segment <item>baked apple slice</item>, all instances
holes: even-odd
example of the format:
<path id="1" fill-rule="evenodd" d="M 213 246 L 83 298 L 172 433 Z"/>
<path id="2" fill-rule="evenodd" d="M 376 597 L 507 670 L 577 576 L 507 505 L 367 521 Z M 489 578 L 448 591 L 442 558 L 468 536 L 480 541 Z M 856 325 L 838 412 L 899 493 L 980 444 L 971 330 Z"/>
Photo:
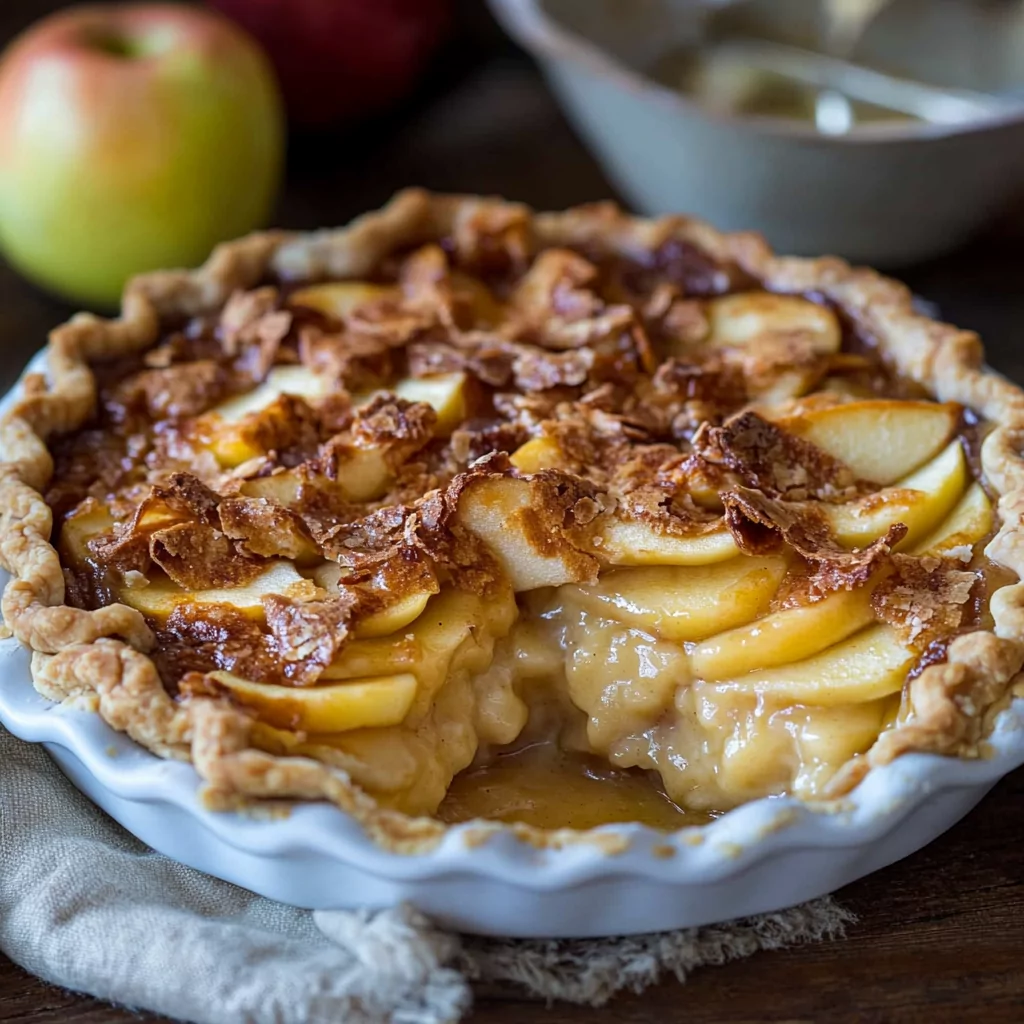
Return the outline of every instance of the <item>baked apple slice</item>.
<path id="1" fill-rule="evenodd" d="M 723 561 L 738 556 L 739 550 L 730 532 L 721 524 L 717 529 L 687 536 L 661 532 L 648 522 L 608 517 L 596 538 L 591 553 L 605 562 L 615 565 L 701 565 Z M 519 472 L 531 474 L 547 469 L 564 468 L 564 458 L 557 442 L 549 436 L 539 436 L 527 441 L 511 455 L 510 460 Z M 703 504 L 718 503 L 717 492 L 702 492 L 692 496 Z"/>
<path id="2" fill-rule="evenodd" d="M 863 548 L 885 533 L 893 523 L 904 523 L 909 531 L 900 546 L 910 548 L 931 531 L 950 513 L 968 487 L 969 471 L 959 440 L 954 440 L 936 457 L 916 472 L 902 479 L 896 486 L 879 491 L 854 502 L 832 505 L 824 504 L 820 507 L 833 533 L 841 543 L 850 548 Z"/>
<path id="3" fill-rule="evenodd" d="M 555 586 L 594 576 L 596 569 L 593 559 L 576 550 L 545 523 L 534 507 L 534 493 L 531 481 L 519 477 L 482 477 L 472 482 L 460 496 L 458 506 L 458 521 L 486 544 L 500 564 L 516 593 L 546 586 Z"/>
<path id="4" fill-rule="evenodd" d="M 315 487 L 337 492 L 341 499 L 356 502 L 376 500 L 386 494 L 394 480 L 394 473 L 385 458 L 383 449 L 375 447 L 362 448 L 353 445 L 347 450 L 345 459 L 339 459 L 337 480 L 323 475 L 309 482 L 300 472 L 288 470 L 245 481 L 239 490 L 246 497 L 265 498 L 287 508 L 298 503 L 301 488 L 308 483 Z"/>
<path id="5" fill-rule="evenodd" d="M 364 502 L 379 499 L 387 492 L 394 479 L 394 471 L 387 461 L 384 449 L 376 446 L 360 447 L 352 445 L 347 451 L 344 460 L 339 460 L 337 475 L 337 485 L 348 499 L 355 502 Z"/>
<path id="6" fill-rule="evenodd" d="M 361 638 L 386 636 L 408 626 L 420 616 L 436 591 L 436 582 L 433 589 L 412 590 L 406 594 L 399 595 L 397 600 L 378 611 L 357 621 L 353 630 L 355 636 Z M 337 594 L 344 583 L 341 565 L 334 562 L 327 562 L 307 574 L 316 585 L 332 594 Z"/>
<path id="7" fill-rule="evenodd" d="M 774 707 L 799 704 L 830 706 L 874 701 L 899 691 L 915 658 L 914 654 L 900 643 L 896 630 L 885 624 L 875 624 L 846 640 L 810 658 L 783 666 L 752 672 L 725 683 L 714 684 L 714 690 L 722 692 L 735 691 L 759 694 Z"/>
<path id="8" fill-rule="evenodd" d="M 727 361 L 739 367 L 747 381 L 748 391 L 759 407 L 769 408 L 804 394 L 814 386 L 826 368 L 821 358 L 838 352 L 841 341 L 841 330 L 835 315 L 827 308 L 800 297 L 760 292 L 746 292 L 713 299 L 706 304 L 707 330 L 704 338 L 689 337 L 684 344 L 682 355 L 691 355 L 695 345 L 722 350 Z"/>
<path id="9" fill-rule="evenodd" d="M 836 768 L 855 754 L 869 748 L 883 730 L 892 724 L 898 711 L 899 699 L 897 692 L 876 701 L 834 706 L 812 706 L 795 709 L 786 717 L 796 725 L 804 763 L 809 766 L 822 763 L 829 763 Z"/>
<path id="10" fill-rule="evenodd" d="M 778 611 L 750 623 L 713 635 L 696 646 L 690 654 L 694 676 L 707 680 L 729 679 L 751 671 L 802 661 L 835 644 L 870 624 L 875 618 L 870 604 L 872 587 L 864 586 L 852 591 L 839 591 L 811 604 Z"/>
<path id="11" fill-rule="evenodd" d="M 331 387 L 331 380 L 302 365 L 287 365 L 272 368 L 264 380 L 250 391 L 232 397 L 212 409 L 207 415 L 216 415 L 223 423 L 235 423 L 254 413 L 264 410 L 285 394 L 294 395 L 314 402 L 326 396 Z"/>
<path id="12" fill-rule="evenodd" d="M 209 437 L 208 445 L 220 463 L 227 468 L 232 468 L 264 453 L 263 447 L 259 444 L 257 428 L 261 417 L 288 416 L 287 406 L 277 404 L 283 395 L 292 395 L 314 403 L 326 396 L 333 385 L 328 378 L 300 365 L 274 367 L 259 385 L 247 392 L 231 397 L 205 414 L 199 421 L 199 429 Z"/>
<path id="13" fill-rule="evenodd" d="M 357 622 L 354 629 L 354 636 L 362 638 L 368 638 L 386 636 L 409 626 L 423 613 L 432 595 L 429 590 L 405 595 L 393 604 Z"/>
<path id="14" fill-rule="evenodd" d="M 448 436 L 467 416 L 467 374 L 460 372 L 421 378 L 404 378 L 392 389 L 399 397 L 411 402 L 420 402 L 430 405 L 438 415 L 434 430 L 438 436 Z"/>
<path id="15" fill-rule="evenodd" d="M 115 529 L 115 520 L 108 509 L 93 500 L 73 512 L 64 522 L 61 528 L 59 545 L 62 552 L 81 567 L 96 558 L 89 547 L 89 542 L 100 537 L 111 535 Z M 140 531 L 146 533 L 171 525 L 181 520 L 181 516 L 166 505 L 154 503 L 144 511 L 137 526 Z"/>
<path id="16" fill-rule="evenodd" d="M 394 394 L 407 401 L 423 403 L 431 406 L 438 415 L 434 430 L 436 436 L 447 436 L 467 418 L 467 374 L 460 372 L 420 378 L 404 378 L 388 389 Z M 354 397 L 353 402 L 356 407 L 366 405 L 380 390 L 370 393 L 362 393 Z"/>
<path id="17" fill-rule="evenodd" d="M 313 584 L 301 576 L 290 561 L 275 560 L 259 575 L 242 586 L 194 591 L 184 589 L 165 576 L 158 576 L 151 569 L 151 578 L 144 585 L 119 587 L 117 595 L 120 600 L 157 622 L 165 621 L 178 606 L 184 604 L 211 605 L 226 605 L 259 622 L 264 619 L 263 597 L 274 595 L 304 595 L 313 590 Z"/>
<path id="18" fill-rule="evenodd" d="M 243 496 L 267 500 L 287 508 L 293 506 L 298 502 L 303 480 L 293 470 L 284 470 L 265 477 L 254 478 L 246 481 L 240 486 L 240 492 Z"/>
<path id="19" fill-rule="evenodd" d="M 421 639 L 420 623 L 418 621 L 407 630 L 381 637 L 354 639 L 347 643 L 331 665 L 327 666 L 320 677 L 321 681 L 354 679 L 397 672 L 412 672 L 419 675 L 424 663 L 424 649 Z M 468 635 L 468 631 L 459 633 L 458 643 Z"/>
<path id="20" fill-rule="evenodd" d="M 532 438 L 523 444 L 511 454 L 510 461 L 515 468 L 523 473 L 533 474 L 548 469 L 563 468 L 564 459 L 560 447 L 556 441 L 549 436 L 544 435 Z"/>
<path id="21" fill-rule="evenodd" d="M 967 562 L 973 557 L 974 546 L 990 535 L 994 524 L 994 515 L 991 503 L 980 484 L 973 483 L 949 515 L 934 532 L 923 540 L 913 549 L 912 553 L 951 557 Z"/>
<path id="22" fill-rule="evenodd" d="M 631 566 L 698 566 L 726 561 L 739 555 L 739 550 L 732 535 L 724 525 L 708 532 L 690 535 L 675 535 L 660 532 L 651 525 L 642 521 L 613 519 L 606 524 L 600 533 L 600 546 L 595 548 L 595 554 L 614 565 Z"/>
<path id="23" fill-rule="evenodd" d="M 784 336 L 797 334 L 812 339 L 814 351 L 826 354 L 838 352 L 841 344 L 841 330 L 835 315 L 825 307 L 800 297 L 762 292 L 744 292 L 715 299 L 708 303 L 707 311 L 710 328 L 705 344 L 718 348 L 744 347 L 753 344 L 767 335 Z"/>
<path id="24" fill-rule="evenodd" d="M 310 733 L 336 733 L 362 728 L 398 725 L 407 715 L 416 695 L 417 683 L 416 677 L 408 673 L 308 687 L 295 687 L 255 682 L 223 671 L 215 671 L 209 675 L 227 689 L 239 703 L 255 712 L 261 720 L 279 729 L 298 730 Z"/>
<path id="25" fill-rule="evenodd" d="M 108 509 L 104 506 L 96 504 L 91 507 L 85 507 L 77 510 L 65 520 L 61 528 L 59 544 L 60 552 L 73 563 L 84 568 L 93 557 L 88 545 L 91 540 L 113 533 L 115 522 Z"/>
<path id="26" fill-rule="evenodd" d="M 846 761 L 869 748 L 883 728 L 897 700 L 895 696 L 870 702 L 826 707 L 801 705 L 778 710 L 770 715 L 756 715 L 756 697 L 740 700 L 736 708 L 722 703 L 720 717 L 727 722 L 737 721 L 734 741 L 725 743 L 718 775 L 721 784 L 727 791 L 753 796 L 765 793 L 765 780 L 779 777 L 796 760 L 800 767 L 791 784 L 794 793 L 804 798 L 813 798 Z"/>
<path id="27" fill-rule="evenodd" d="M 597 584 L 574 587 L 581 604 L 591 612 L 665 639 L 679 642 L 700 640 L 720 630 L 753 620 L 765 612 L 786 571 L 786 560 L 776 557 L 741 557 L 715 565 L 621 569 L 603 576 Z"/>
<path id="28" fill-rule="evenodd" d="M 960 413 L 959 406 L 919 401 L 872 400 L 846 403 L 815 409 L 805 414 L 782 421 L 780 426 L 814 444 L 850 467 L 859 478 L 885 485 L 893 484 L 935 457 L 949 442 L 956 429 Z"/>
<path id="29" fill-rule="evenodd" d="M 477 636 L 500 636 L 507 632 L 517 614 L 515 601 L 511 590 L 485 598 L 463 591 L 447 589 L 431 598 L 424 611 L 407 625 L 388 635 L 355 639 L 346 645 L 332 664 L 321 675 L 322 680 L 338 680 L 390 674 L 397 671 L 413 673 L 420 681 L 425 696 L 429 697 L 445 681 L 455 653 L 465 645 L 473 645 Z"/>
<path id="30" fill-rule="evenodd" d="M 289 305 L 310 308 L 339 320 L 344 319 L 361 306 L 387 299 L 398 299 L 402 292 L 395 286 L 383 285 L 360 281 L 331 282 L 304 287 L 292 293 L 288 300 Z"/>

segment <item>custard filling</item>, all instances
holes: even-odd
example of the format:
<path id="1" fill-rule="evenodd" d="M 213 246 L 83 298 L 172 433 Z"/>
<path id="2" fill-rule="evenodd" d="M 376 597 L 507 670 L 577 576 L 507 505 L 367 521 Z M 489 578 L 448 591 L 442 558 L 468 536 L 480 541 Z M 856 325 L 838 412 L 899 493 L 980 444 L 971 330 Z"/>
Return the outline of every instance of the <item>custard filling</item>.
<path id="1" fill-rule="evenodd" d="M 990 595 L 1013 578 L 983 557 L 996 517 L 975 460 L 984 427 L 957 405 L 932 401 L 886 369 L 837 312 L 806 297 L 770 294 L 726 275 L 722 295 L 690 294 L 693 282 L 559 248 L 540 251 L 526 269 L 469 267 L 453 245 L 421 247 L 382 266 L 379 279 L 237 293 L 219 317 L 195 318 L 136 360 L 98 367 L 100 406 L 95 422 L 57 442 L 50 494 L 71 603 L 90 608 L 120 602 L 140 611 L 159 637 L 153 658 L 176 701 L 221 696 L 252 718 L 252 743 L 275 755 L 313 759 L 343 771 L 382 806 L 450 821 L 484 816 L 557 828 L 631 819 L 671 829 L 765 796 L 829 797 L 837 777 L 907 716 L 906 683 L 961 633 L 987 626 Z"/>

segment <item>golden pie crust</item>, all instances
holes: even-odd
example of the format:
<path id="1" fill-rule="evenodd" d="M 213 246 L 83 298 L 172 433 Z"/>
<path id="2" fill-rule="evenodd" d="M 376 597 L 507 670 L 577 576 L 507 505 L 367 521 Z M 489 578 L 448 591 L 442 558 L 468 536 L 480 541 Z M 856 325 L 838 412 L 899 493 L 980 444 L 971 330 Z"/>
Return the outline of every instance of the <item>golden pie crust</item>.
<path id="1" fill-rule="evenodd" d="M 572 385 L 587 379 L 590 342 L 629 326 L 614 303 L 580 318 L 552 308 L 550 277 L 559 277 L 563 303 L 586 301 L 573 287 L 586 281 L 587 267 L 564 250 L 643 262 L 676 246 L 706 261 L 708 294 L 729 292 L 730 276 L 770 292 L 812 297 L 842 313 L 891 371 L 940 402 L 959 403 L 990 424 L 977 464 L 997 507 L 998 528 L 985 556 L 1018 577 L 1024 572 L 1024 460 L 1024 393 L 985 367 L 978 336 L 918 315 L 903 285 L 838 260 L 776 257 L 756 234 L 724 234 L 688 218 L 636 219 L 605 203 L 544 215 L 497 199 L 434 195 L 411 189 L 344 229 L 307 234 L 263 233 L 222 245 L 200 270 L 151 273 L 129 283 L 116 321 L 81 313 L 51 334 L 47 374 L 27 377 L 22 396 L 0 425 L 0 562 L 12 575 L 1 605 L 7 628 L 31 650 L 34 684 L 48 698 L 91 706 L 112 726 L 159 755 L 192 761 L 212 806 L 241 806 L 267 798 L 328 800 L 356 818 L 376 840 L 396 850 L 419 850 L 441 837 L 443 824 L 382 808 L 351 781 L 343 768 L 306 757 L 271 754 L 253 743 L 254 719 L 223 693 L 200 688 L 177 700 L 166 690 L 153 659 L 155 636 L 141 612 L 122 603 L 87 609 L 66 604 L 66 577 L 52 539 L 54 515 L 44 499 L 55 466 L 47 443 L 81 427 L 95 412 L 98 389 L 93 364 L 143 352 L 156 344 L 167 324 L 218 313 L 225 341 L 247 351 L 272 353 L 289 323 L 275 318 L 270 282 L 288 284 L 371 277 L 391 256 L 439 242 L 483 261 L 499 259 L 533 266 L 532 285 L 517 296 L 519 317 L 544 339 L 544 359 L 520 351 L 510 371 L 538 387 Z M 830 796 L 850 790 L 869 769 L 910 751 L 981 757 L 994 715 L 1007 701 L 1024 661 L 1024 583 L 998 588 L 989 604 L 993 627 L 956 634 L 933 665 L 924 660 L 906 686 L 902 719 L 832 779 Z M 794 439 L 751 412 L 692 434 L 706 472 L 727 471 L 758 486 L 735 485 L 726 502 L 726 517 L 747 554 L 778 534 L 824 567 L 807 586 L 834 587 L 827 574 L 847 581 L 864 577 L 902 536 L 892 532 L 860 551 L 822 555 L 822 540 L 792 510 L 807 496 L 858 494 L 859 482 L 834 464 L 793 456 Z M 583 581 L 596 579 L 601 554 L 591 526 L 607 512 L 592 476 L 542 472 L 529 476 L 530 541 Z M 942 602 L 931 611 L 921 603 L 924 592 L 962 591 L 950 601 L 964 602 L 966 582 L 949 574 L 921 579 L 921 570 L 898 564 L 880 599 L 919 629 L 943 631 Z M 220 517 L 229 538 L 259 555 L 261 538 L 272 532 L 274 552 L 300 555 L 309 537 L 284 513 L 272 515 L 239 498 Z M 473 463 L 416 512 L 429 546 L 454 514 L 463 493 L 496 477 L 521 477 L 501 454 Z M 382 402 L 360 416 L 360 429 L 386 437 L 396 465 L 418 444 L 424 429 L 415 410 Z M 699 344 L 705 327 L 687 303 L 654 290 L 653 315 L 673 317 L 674 336 Z M 455 531 L 471 551 L 430 550 L 483 588 L 494 585 L 486 553 Z M 178 557 L 194 539 L 166 530 L 157 563 L 176 580 L 188 585 L 188 557 Z M 592 468 L 607 457 L 571 431 L 571 424 L 554 439 L 564 455 Z M 780 357 L 799 370 L 801 354 L 790 345 L 783 353 L 757 352 L 770 378 Z M 413 270 L 428 292 L 435 272 L 428 255 Z M 390 579 L 391 590 L 406 588 L 421 566 Z M 368 543 L 341 530 L 332 534 L 335 545 Z M 207 565 L 216 564 L 219 534 L 203 552 Z M 175 394 L 149 394 L 146 401 L 174 404 Z M 651 356 L 638 341 L 631 355 L 642 363 Z M 176 493 L 174 499 L 201 505 L 202 495 Z M 796 478 L 785 469 L 795 463 L 805 467 Z"/>

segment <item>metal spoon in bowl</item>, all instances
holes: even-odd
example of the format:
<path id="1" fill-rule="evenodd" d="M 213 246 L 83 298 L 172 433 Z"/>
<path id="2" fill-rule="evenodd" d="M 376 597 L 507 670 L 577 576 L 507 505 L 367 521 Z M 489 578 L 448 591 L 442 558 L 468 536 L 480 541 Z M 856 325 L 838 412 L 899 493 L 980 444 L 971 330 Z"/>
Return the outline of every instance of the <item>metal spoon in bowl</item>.
<path id="1" fill-rule="evenodd" d="M 840 59 L 848 59 L 870 24 L 891 0 L 822 0 L 819 40 L 825 55 Z M 822 134 L 844 134 L 852 129 L 855 122 L 855 113 L 848 97 L 836 89 L 826 88 L 819 93 L 815 102 L 815 125 Z"/>
<path id="2" fill-rule="evenodd" d="M 744 87 L 759 75 L 773 75 L 813 89 L 816 93 L 814 112 L 816 127 L 824 134 L 844 134 L 853 128 L 854 113 L 850 100 L 869 104 L 924 121 L 941 124 L 960 123 L 988 118 L 1011 110 L 1019 111 L 1022 105 L 1019 100 L 960 89 L 939 87 L 882 73 L 847 61 L 794 47 L 756 40 L 737 40 L 719 44 L 704 52 L 702 62 L 706 70 L 703 80 L 709 88 L 704 98 L 728 108 L 736 105 L 735 89 Z M 845 112 L 833 101 L 826 98 L 835 94 L 846 107 Z"/>

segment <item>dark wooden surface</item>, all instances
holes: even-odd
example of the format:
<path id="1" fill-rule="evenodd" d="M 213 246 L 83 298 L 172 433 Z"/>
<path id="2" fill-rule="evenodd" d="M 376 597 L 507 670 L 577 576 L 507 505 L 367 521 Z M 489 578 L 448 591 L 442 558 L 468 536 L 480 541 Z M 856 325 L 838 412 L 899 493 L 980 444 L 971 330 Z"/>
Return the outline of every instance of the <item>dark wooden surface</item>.
<path id="1" fill-rule="evenodd" d="M 511 999 L 481 999 L 472 1020 L 508 1024 L 588 1024 L 615 1019 L 625 1022 L 802 1021 L 1023 1021 L 1024 1013 L 1024 831 L 1019 810 L 1024 792 L 1024 774 L 1018 773 L 1001 784 L 973 814 L 926 850 L 843 891 L 838 897 L 860 917 L 846 940 L 772 953 L 696 973 L 683 988 L 673 979 L 639 996 L 624 996 L 603 1011 Z M 483 18 L 473 14 L 458 43 L 443 54 L 423 93 L 383 120 L 324 139 L 293 139 L 289 180 L 278 214 L 280 224 L 301 228 L 340 222 L 383 201 L 396 188 L 413 183 L 441 189 L 502 193 L 549 209 L 613 195 L 612 189 L 566 125 L 533 67 L 500 39 Z M 1002 230 L 956 254 L 902 274 L 920 294 L 938 303 L 947 319 L 983 332 L 994 366 L 1024 381 L 1024 261 L 1012 233 Z M 0 955 L 0 1024 L 62 1022 L 93 1024 L 139 1021 L 140 1016 L 41 984 Z M 0 265 L 0 386 L 4 390 L 68 309 L 25 284 Z M 56 0 L 5 0 L 0 6 L 0 41 Z"/>

